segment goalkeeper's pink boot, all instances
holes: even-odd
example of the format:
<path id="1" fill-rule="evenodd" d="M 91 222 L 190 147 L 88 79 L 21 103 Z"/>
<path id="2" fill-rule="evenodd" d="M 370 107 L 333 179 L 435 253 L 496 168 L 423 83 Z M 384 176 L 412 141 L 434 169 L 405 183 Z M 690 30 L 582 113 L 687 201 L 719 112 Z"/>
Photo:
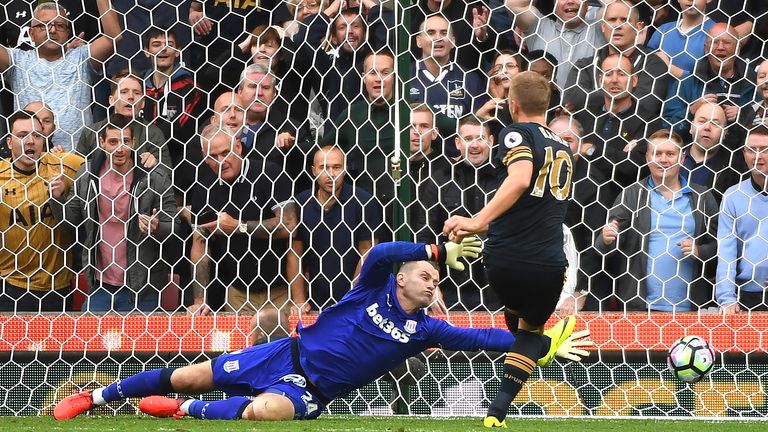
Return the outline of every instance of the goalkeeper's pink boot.
<path id="1" fill-rule="evenodd" d="M 94 407 L 92 395 L 90 391 L 83 391 L 83 392 L 68 396 L 57 404 L 54 410 L 53 415 L 56 420 L 65 420 L 73 418 Z"/>
<path id="2" fill-rule="evenodd" d="M 186 415 L 180 408 L 183 402 L 187 400 L 183 398 L 170 398 L 162 396 L 150 396 L 142 399 L 139 403 L 139 409 L 144 413 L 155 417 L 159 417 L 163 418 L 168 417 L 179 419 Z"/>

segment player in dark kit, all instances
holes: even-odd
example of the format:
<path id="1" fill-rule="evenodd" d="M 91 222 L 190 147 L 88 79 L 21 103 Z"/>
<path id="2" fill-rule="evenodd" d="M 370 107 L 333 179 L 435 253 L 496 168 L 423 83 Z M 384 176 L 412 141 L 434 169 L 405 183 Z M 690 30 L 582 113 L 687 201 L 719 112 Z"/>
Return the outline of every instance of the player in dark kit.
<path id="1" fill-rule="evenodd" d="M 445 222 L 444 233 L 455 242 L 466 236 L 488 231 L 484 259 L 489 283 L 504 305 L 507 325 L 516 338 L 506 357 L 500 392 L 490 406 L 483 424 L 487 427 L 505 427 L 504 421 L 509 406 L 550 344 L 549 337 L 542 334 L 544 325 L 555 309 L 564 283 L 567 262 L 563 247 L 564 241 L 562 227 L 571 190 L 573 160 L 569 145 L 547 128 L 545 119 L 550 97 L 550 85 L 545 79 L 532 72 L 524 72 L 512 78 L 509 94 L 509 109 L 514 123 L 501 131 L 495 161 L 498 171 L 498 189 L 492 200 L 473 218 L 454 216 Z M 573 332 L 575 321 L 569 316 L 560 338 L 566 338 Z"/>
<path id="2" fill-rule="evenodd" d="M 54 417 L 59 420 L 72 418 L 96 406 L 130 397 L 150 396 L 140 402 L 139 407 L 143 412 L 160 417 L 190 416 L 200 419 L 235 419 L 270 420 L 311 419 L 318 417 L 330 401 L 372 381 L 410 357 L 430 347 L 440 346 L 452 350 L 486 350 L 503 351 L 514 342 L 515 336 L 504 330 L 460 328 L 426 315 L 424 309 L 434 301 L 439 274 L 431 260 L 463 271 L 464 265 L 456 260 L 463 256 L 477 257 L 482 244 L 474 239 L 466 239 L 459 244 L 450 242 L 440 246 L 403 242 L 383 243 L 370 250 L 354 288 L 337 304 L 324 310 L 313 325 L 299 328 L 297 336 L 225 354 L 211 360 L 177 369 L 167 368 L 145 371 L 101 388 L 72 395 L 59 402 L 54 410 Z M 558 338 L 566 324 L 562 321 L 546 331 L 554 337 L 542 356 L 547 363 L 556 355 L 578 362 L 588 353 L 581 348 L 593 345 L 584 338 L 588 332 L 575 333 L 565 339 Z M 217 401 L 174 399 L 161 396 L 170 393 L 198 394 L 220 389 L 229 395 L 228 399 Z M 397 274 L 392 274 L 393 264 L 404 262 Z"/>

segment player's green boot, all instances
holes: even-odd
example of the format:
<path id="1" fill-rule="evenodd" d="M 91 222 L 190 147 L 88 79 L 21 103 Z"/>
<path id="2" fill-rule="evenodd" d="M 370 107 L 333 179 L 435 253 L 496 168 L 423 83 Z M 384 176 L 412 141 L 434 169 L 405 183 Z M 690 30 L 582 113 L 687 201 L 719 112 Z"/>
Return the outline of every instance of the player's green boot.
<path id="1" fill-rule="evenodd" d="M 485 428 L 507 428 L 505 421 L 506 420 L 499 421 L 496 417 L 492 416 L 488 416 L 484 418 L 483 424 Z"/>
<path id="2" fill-rule="evenodd" d="M 551 365 L 557 352 L 559 347 L 564 343 L 573 332 L 577 321 L 573 315 L 569 315 L 555 324 L 554 326 L 544 331 L 544 335 L 548 336 L 551 340 L 551 344 L 548 353 L 537 361 L 537 365 L 541 367 L 547 367 Z"/>

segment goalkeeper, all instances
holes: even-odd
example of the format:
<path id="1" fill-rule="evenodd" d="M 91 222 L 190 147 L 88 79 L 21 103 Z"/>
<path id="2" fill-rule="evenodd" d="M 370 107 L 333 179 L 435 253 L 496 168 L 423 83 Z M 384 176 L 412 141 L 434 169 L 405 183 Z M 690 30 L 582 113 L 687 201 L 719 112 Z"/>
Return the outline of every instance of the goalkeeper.
<path id="1" fill-rule="evenodd" d="M 288 420 L 317 418 L 332 399 L 346 394 L 372 381 L 409 358 L 429 348 L 438 346 L 452 350 L 478 350 L 507 351 L 515 337 L 507 330 L 456 328 L 441 320 L 427 316 L 423 310 L 434 301 L 439 275 L 433 261 L 460 270 L 464 267 L 458 257 L 478 257 L 482 245 L 478 239 L 466 239 L 460 244 L 427 245 L 407 242 L 382 243 L 371 249 L 354 288 L 337 304 L 323 311 L 312 326 L 298 328 L 298 337 L 288 338 L 222 355 L 212 360 L 176 369 L 164 368 L 142 372 L 91 392 L 82 392 L 65 398 L 55 408 L 54 417 L 59 420 L 72 418 L 94 407 L 125 398 L 151 396 L 140 401 L 139 408 L 145 413 L 159 417 L 179 417 L 188 415 L 200 419 Z M 580 349 L 593 344 L 584 338 L 588 331 L 570 334 L 562 321 L 547 331 L 551 345 L 541 364 L 550 364 L 555 355 L 578 361 L 589 353 Z M 217 401 L 174 399 L 158 396 L 170 393 L 199 394 L 218 389 L 228 394 L 228 399 Z M 391 271 L 393 265 L 404 262 L 395 276 Z"/>

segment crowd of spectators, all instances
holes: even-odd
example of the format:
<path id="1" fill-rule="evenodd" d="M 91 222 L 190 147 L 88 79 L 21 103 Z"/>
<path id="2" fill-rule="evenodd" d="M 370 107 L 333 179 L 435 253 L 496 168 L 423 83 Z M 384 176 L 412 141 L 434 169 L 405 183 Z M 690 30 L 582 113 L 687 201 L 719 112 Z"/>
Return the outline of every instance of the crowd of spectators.
<path id="1" fill-rule="evenodd" d="M 768 15 L 757 0 L 416 0 L 402 11 L 394 0 L 100 0 L 10 1 L 0 9 L 1 126 L 6 137 L 0 153 L 0 312 L 93 312 L 264 313 L 263 319 L 330 308 L 350 289 L 367 251 L 376 243 L 403 237 L 426 243 L 442 242 L 442 224 L 451 216 L 476 214 L 495 193 L 497 133 L 511 121 L 506 98 L 510 77 L 529 69 L 551 81 L 549 128 L 569 144 L 574 154 L 572 196 L 564 228 L 570 267 L 559 310 L 639 311 L 768 310 L 768 56 Z M 487 285 L 479 258 L 461 272 L 442 270 L 441 294 L 431 309 L 436 312 L 496 311 L 499 305 Z M 400 142 L 408 135 L 411 152 L 401 151 Z M 77 292 L 85 292 L 85 301 L 74 304 Z"/>

